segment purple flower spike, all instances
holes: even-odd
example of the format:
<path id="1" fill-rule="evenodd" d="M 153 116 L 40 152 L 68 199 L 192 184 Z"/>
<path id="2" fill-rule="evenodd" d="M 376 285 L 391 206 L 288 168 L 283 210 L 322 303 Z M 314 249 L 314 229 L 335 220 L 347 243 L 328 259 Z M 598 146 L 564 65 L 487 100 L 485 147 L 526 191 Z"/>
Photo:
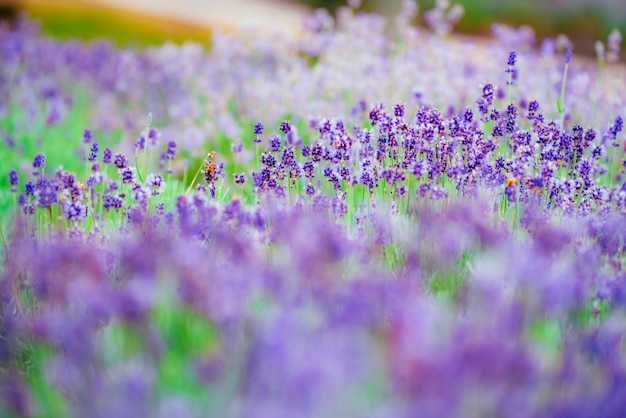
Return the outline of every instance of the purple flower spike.
<path id="1" fill-rule="evenodd" d="M 148 134 L 148 138 L 151 140 L 151 144 L 153 145 L 155 144 L 158 137 L 158 132 L 156 129 L 152 128 L 151 127 Z"/>
<path id="2" fill-rule="evenodd" d="M 35 186 L 34 194 L 36 198 L 36 202 L 37 206 L 42 207 L 48 207 L 55 203 L 57 203 L 58 199 L 57 194 L 57 190 L 54 183 L 49 179 L 41 177 Z"/>
<path id="3" fill-rule="evenodd" d="M 261 122 L 257 122 L 254 126 L 254 135 L 261 135 L 263 134 L 264 126 Z"/>
<path id="4" fill-rule="evenodd" d="M 89 129 L 85 129 L 83 135 L 83 142 L 86 143 L 90 143 L 93 138 L 93 135 L 91 130 Z"/>
<path id="5" fill-rule="evenodd" d="M 79 202 L 65 201 L 62 206 L 62 209 L 64 217 L 71 221 L 78 221 L 86 218 L 88 213 L 88 206 L 85 204 Z"/>
<path id="6" fill-rule="evenodd" d="M 572 50 L 573 49 L 569 48 L 566 50 L 565 59 L 565 63 L 568 64 L 571 62 L 572 54 Z"/>
<path id="7" fill-rule="evenodd" d="M 45 168 L 46 164 L 46 158 L 45 154 L 38 154 L 34 157 L 33 162 L 33 168 Z"/>
<path id="8" fill-rule="evenodd" d="M 174 159 L 176 155 L 176 151 L 177 145 L 175 141 L 169 141 L 168 143 L 168 147 L 165 154 L 166 154 L 168 160 L 172 160 Z"/>
<path id="9" fill-rule="evenodd" d="M 114 165 L 119 169 L 124 169 L 127 165 L 127 158 L 122 154 L 116 154 L 114 161 Z"/>
<path id="10" fill-rule="evenodd" d="M 483 89 L 482 98 L 486 105 L 490 106 L 492 104 L 495 90 L 493 85 L 489 83 L 483 86 Z"/>
<path id="11" fill-rule="evenodd" d="M 25 184 L 24 189 L 24 193 L 26 196 L 30 196 L 34 195 L 35 190 L 35 186 L 33 182 L 29 181 Z"/>
<path id="12" fill-rule="evenodd" d="M 96 160 L 97 156 L 97 154 L 99 151 L 99 146 L 98 142 L 94 142 L 91 147 L 90 152 L 88 158 L 88 160 L 92 162 Z"/>
<path id="13" fill-rule="evenodd" d="M 278 152 L 280 149 L 281 144 L 280 139 L 278 136 L 273 136 L 270 140 L 270 150 L 274 152 Z"/>
<path id="14" fill-rule="evenodd" d="M 146 179 L 145 184 L 150 190 L 152 195 L 158 195 L 163 192 L 165 187 L 165 183 L 163 178 L 161 174 L 150 173 Z"/>
<path id="15" fill-rule="evenodd" d="M 289 122 L 288 121 L 284 121 L 280 123 L 280 127 L 279 128 L 282 133 L 287 134 L 291 131 L 291 126 Z"/>
<path id="16" fill-rule="evenodd" d="M 136 141 L 135 143 L 135 147 L 140 150 L 143 150 L 145 147 L 145 138 L 142 134 Z"/>
<path id="17" fill-rule="evenodd" d="M 509 56 L 507 64 L 509 66 L 515 66 L 516 64 L 517 53 L 515 51 L 511 51 L 509 54 Z"/>
<path id="18" fill-rule="evenodd" d="M 242 174 L 236 174 L 234 175 L 234 179 L 235 183 L 240 184 L 244 184 L 246 180 L 246 177 L 244 173 L 240 173 Z"/>
<path id="19" fill-rule="evenodd" d="M 110 148 L 106 147 L 105 148 L 103 152 L 103 157 L 102 162 L 105 164 L 110 164 L 112 161 L 113 156 L 112 151 Z"/>
<path id="20" fill-rule="evenodd" d="M 9 171 L 9 181 L 11 186 L 11 192 L 17 192 L 17 187 L 19 180 L 17 170 L 13 169 Z"/>
<path id="21" fill-rule="evenodd" d="M 403 104 L 397 104 L 394 109 L 394 115 L 399 118 L 403 117 L 405 112 L 405 108 Z"/>

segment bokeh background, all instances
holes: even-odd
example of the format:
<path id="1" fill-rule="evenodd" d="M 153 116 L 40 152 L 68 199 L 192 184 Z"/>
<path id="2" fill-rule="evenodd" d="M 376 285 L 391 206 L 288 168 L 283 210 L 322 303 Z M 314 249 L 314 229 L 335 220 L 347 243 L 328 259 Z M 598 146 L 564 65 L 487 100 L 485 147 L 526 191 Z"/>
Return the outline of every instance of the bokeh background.
<path id="1" fill-rule="evenodd" d="M 105 37 L 120 45 L 144 46 L 160 44 L 168 39 L 178 43 L 189 39 L 208 43 L 211 32 L 217 28 L 229 30 L 240 28 L 250 28 L 294 34 L 298 32 L 304 14 L 313 9 L 323 7 L 333 11 L 345 4 L 343 0 L 92 0 L 0 0 L 0 14 L 3 19 L 13 20 L 23 11 L 40 20 L 44 32 L 57 37 L 78 37 L 88 39 Z M 593 54 L 595 40 L 604 40 L 613 28 L 618 28 L 622 33 L 626 33 L 626 0 L 455 0 L 465 8 L 465 15 L 456 27 L 456 32 L 478 35 L 487 35 L 493 22 L 507 23 L 515 26 L 526 25 L 533 27 L 539 39 L 564 33 L 573 41 L 577 53 Z M 362 0 L 362 9 L 392 16 L 400 9 L 400 0 Z M 432 8 L 436 0 L 416 0 L 422 10 Z"/>

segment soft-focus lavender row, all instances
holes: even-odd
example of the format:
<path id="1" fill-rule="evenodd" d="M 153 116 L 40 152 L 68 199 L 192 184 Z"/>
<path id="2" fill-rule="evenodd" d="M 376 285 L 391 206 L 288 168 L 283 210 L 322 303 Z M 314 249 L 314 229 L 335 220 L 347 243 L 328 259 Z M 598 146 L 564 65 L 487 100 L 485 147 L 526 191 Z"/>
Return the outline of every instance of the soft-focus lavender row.
<path id="1" fill-rule="evenodd" d="M 435 32 L 410 27 L 409 23 L 417 11 L 409 6 L 394 23 L 394 36 L 386 35 L 386 21 L 379 16 L 343 9 L 335 19 L 321 10 L 307 21 L 305 34 L 296 40 L 241 34 L 215 34 L 209 52 L 199 45 L 165 46 L 144 51 L 119 50 L 104 42 L 87 45 L 75 41 L 61 42 L 42 37 L 33 23 L 24 20 L 14 32 L 4 27 L 0 39 L 3 56 L 1 84 L 3 97 L 11 97 L 0 110 L 6 115 L 9 105 L 23 107 L 29 116 L 4 136 L 26 129 L 42 111 L 48 124 L 58 122 L 77 99 L 76 87 L 86 90 L 93 128 L 111 131 L 122 128 L 129 136 L 142 127 L 144 116 L 150 111 L 163 126 L 166 137 L 177 137 L 180 146 L 199 155 L 197 149 L 220 132 L 233 140 L 245 136 L 241 122 L 262 120 L 275 125 L 288 115 L 295 124 L 304 125 L 309 119 L 333 116 L 344 120 L 348 126 L 360 120 L 359 108 L 368 108 L 382 101 L 388 106 L 403 102 L 410 107 L 425 105 L 439 109 L 447 116 L 460 113 L 475 100 L 474 90 L 486 83 L 494 84 L 496 98 L 506 97 L 509 75 L 501 70 L 511 49 L 519 53 L 511 99 L 524 108 L 534 99 L 544 104 L 548 118 L 557 118 L 555 103 L 560 93 L 564 52 L 571 44 L 565 39 L 545 40 L 539 49 L 531 48 L 537 42 L 529 28 L 516 29 L 494 25 L 495 41 L 462 41 L 446 36 L 449 30 L 445 14 L 430 16 Z M 623 78 L 615 78 L 605 64 L 577 60 L 570 70 L 567 86 L 565 117 L 571 123 L 583 123 L 600 131 L 613 121 L 614 115 L 625 113 Z M 613 36 L 602 54 L 608 61 L 619 52 L 620 36 Z"/>
<path id="2" fill-rule="evenodd" d="M 538 216 L 527 219 L 523 243 L 488 216 L 490 205 L 454 204 L 442 211 L 419 207 L 410 223 L 376 210 L 362 233 L 353 232 L 308 208 L 268 211 L 262 215 L 233 203 L 224 207 L 197 193 L 190 199 L 179 199 L 176 221 L 156 227 L 147 219 L 133 219 L 127 233 L 103 242 L 52 238 L 36 246 L 20 231 L 14 237 L 9 263 L 2 276 L 3 364 L 12 364 L 27 335 L 54 349 L 42 373 L 65 396 L 76 416 L 168 415 L 174 406 L 180 416 L 199 416 L 210 407 L 221 415 L 246 416 L 334 415 L 399 416 L 462 416 L 509 415 L 513 409 L 521 416 L 618 416 L 624 407 L 623 385 L 624 271 L 621 263 L 626 219 L 621 215 L 555 224 Z M 161 367 L 174 343 L 154 323 L 155 312 L 164 309 L 191 309 L 217 329 L 214 342 L 196 341 L 207 350 L 192 352 L 178 372 L 197 383 L 204 398 L 160 386 Z M 3 400 L 22 413 L 37 408 L 18 373 L 3 372 Z M 142 341 L 141 350 L 124 354 L 124 340 L 106 344 L 107 329 L 124 324 Z M 446 296 L 433 290 L 437 280 L 458 280 L 458 288 Z M 27 288 L 38 303 L 32 308 L 15 294 Z"/>

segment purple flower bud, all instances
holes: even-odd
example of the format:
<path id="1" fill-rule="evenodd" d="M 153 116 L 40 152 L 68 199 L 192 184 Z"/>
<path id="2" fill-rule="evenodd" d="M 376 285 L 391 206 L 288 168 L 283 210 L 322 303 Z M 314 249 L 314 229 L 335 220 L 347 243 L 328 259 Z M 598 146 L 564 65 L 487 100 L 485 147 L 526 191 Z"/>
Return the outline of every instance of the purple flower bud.
<path id="1" fill-rule="evenodd" d="M 394 109 L 394 115 L 399 118 L 403 117 L 405 112 L 405 109 L 403 104 L 396 104 L 395 108 Z"/>
<path id="2" fill-rule="evenodd" d="M 464 113 L 463 117 L 465 122 L 469 124 L 470 123 L 472 123 L 473 119 L 473 113 L 471 109 L 469 108 L 467 108 Z"/>
<path id="3" fill-rule="evenodd" d="M 270 167 L 275 167 L 276 165 L 276 161 L 275 157 L 271 154 L 264 152 L 261 156 L 261 161 L 265 166 Z"/>
<path id="4" fill-rule="evenodd" d="M 146 178 L 145 184 L 151 191 L 151 195 L 157 195 L 161 194 L 164 190 L 165 186 L 165 182 L 161 174 L 150 173 Z"/>
<path id="5" fill-rule="evenodd" d="M 89 129 L 85 129 L 83 135 L 83 139 L 84 143 L 90 143 L 93 137 L 92 131 Z"/>
<path id="6" fill-rule="evenodd" d="M 136 141 L 135 143 L 135 147 L 140 150 L 143 150 L 145 147 L 145 138 L 142 134 Z"/>
<path id="7" fill-rule="evenodd" d="M 509 56 L 507 64 L 509 66 L 514 66 L 516 65 L 516 61 L 517 55 L 515 51 L 511 51 L 509 54 Z"/>
<path id="8" fill-rule="evenodd" d="M 37 181 L 34 194 L 36 198 L 36 204 L 40 207 L 48 207 L 55 203 L 58 201 L 57 194 L 57 190 L 52 180 L 42 177 Z"/>
<path id="9" fill-rule="evenodd" d="M 566 50 L 565 57 L 565 63 L 568 64 L 571 62 L 572 54 L 572 50 L 573 49 L 569 48 Z"/>
<path id="10" fill-rule="evenodd" d="M 254 135 L 261 135 L 263 134 L 264 126 L 261 122 L 257 122 L 254 126 Z"/>
<path id="11" fill-rule="evenodd" d="M 622 131 L 623 129 L 623 120 L 621 116 L 617 116 L 613 125 L 609 127 L 608 132 L 609 135 L 611 139 L 615 140 L 617 137 L 618 133 Z"/>
<path id="12" fill-rule="evenodd" d="M 45 154 L 38 154 L 34 157 L 33 162 L 33 168 L 45 168 L 46 164 L 46 158 Z"/>
<path id="13" fill-rule="evenodd" d="M 280 150 L 281 142 L 280 143 L 280 138 L 277 136 L 272 136 L 274 137 L 270 138 L 270 150 L 274 152 L 276 152 Z"/>
<path id="14" fill-rule="evenodd" d="M 311 161 L 307 161 L 303 164 L 302 168 L 304 172 L 305 177 L 309 178 L 313 178 L 314 176 L 314 172 L 315 166 L 313 162 Z"/>
<path id="15" fill-rule="evenodd" d="M 30 181 L 29 181 L 25 184 L 24 188 L 24 192 L 26 196 L 30 196 L 34 195 L 35 187 L 34 183 L 33 183 Z"/>
<path id="16" fill-rule="evenodd" d="M 265 181 L 264 180 L 263 174 L 258 172 L 253 172 L 252 175 L 253 179 L 253 183 L 255 187 L 262 187 Z"/>
<path id="17" fill-rule="evenodd" d="M 291 130 L 291 126 L 289 122 L 288 121 L 284 121 L 280 123 L 280 125 L 279 130 L 285 134 L 288 134 Z"/>
<path id="18" fill-rule="evenodd" d="M 19 180 L 17 170 L 13 169 L 9 171 L 9 180 L 11 187 L 12 185 L 11 189 L 12 193 L 17 191 L 16 185 L 17 187 Z"/>
<path id="19" fill-rule="evenodd" d="M 107 211 L 111 209 L 120 209 L 123 207 L 124 203 L 123 199 L 119 196 L 115 196 L 110 194 L 105 194 L 103 200 L 103 208 Z"/>
<path id="20" fill-rule="evenodd" d="M 113 157 L 111 148 L 105 147 L 104 151 L 103 152 L 103 157 L 102 162 L 106 164 L 110 164 L 112 161 L 112 157 Z"/>
<path id="21" fill-rule="evenodd" d="M 235 183 L 240 184 L 244 184 L 246 180 L 246 177 L 244 173 L 240 173 L 242 174 L 236 174 L 234 175 L 234 179 Z"/>
<path id="22" fill-rule="evenodd" d="M 509 203 L 515 203 L 517 200 L 517 191 L 515 186 L 514 185 L 510 185 L 505 187 L 505 195 Z"/>
<path id="23" fill-rule="evenodd" d="M 99 152 L 99 144 L 96 142 L 94 142 L 91 147 L 90 152 L 88 158 L 89 161 L 95 161 L 97 157 L 97 153 Z"/>
<path id="24" fill-rule="evenodd" d="M 134 182 L 135 180 L 135 176 L 134 171 L 130 168 L 124 168 L 121 174 L 122 178 L 122 183 L 125 184 L 130 184 Z"/>
<path id="25" fill-rule="evenodd" d="M 127 165 L 127 158 L 122 154 L 118 154 L 120 153 L 116 154 L 114 161 L 114 165 L 119 169 L 124 169 Z"/>
<path id="26" fill-rule="evenodd" d="M 175 158 L 176 154 L 176 150 L 177 146 L 175 141 L 169 141 L 168 143 L 168 147 L 165 154 L 166 154 L 168 160 L 172 160 Z"/>
<path id="27" fill-rule="evenodd" d="M 494 86 L 491 84 L 486 84 L 483 86 L 483 90 L 482 97 L 487 105 L 489 106 L 492 104 L 493 100 L 494 90 L 495 92 Z"/>
<path id="28" fill-rule="evenodd" d="M 544 185 L 544 181 L 542 177 L 531 178 L 531 187 L 534 188 L 538 189 L 542 189 Z"/>
<path id="29" fill-rule="evenodd" d="M 86 218 L 88 213 L 88 208 L 87 204 L 82 203 L 78 202 L 69 201 L 65 201 L 62 205 L 63 216 L 67 219 L 71 221 L 78 221 Z"/>

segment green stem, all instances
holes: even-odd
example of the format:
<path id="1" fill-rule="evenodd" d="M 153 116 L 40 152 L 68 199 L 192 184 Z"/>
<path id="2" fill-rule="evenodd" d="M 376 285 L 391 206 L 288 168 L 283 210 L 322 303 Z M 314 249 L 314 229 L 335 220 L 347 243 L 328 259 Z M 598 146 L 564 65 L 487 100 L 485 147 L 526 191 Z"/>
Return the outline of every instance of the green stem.
<path id="1" fill-rule="evenodd" d="M 3 246 L 5 251 L 5 259 L 8 263 L 10 261 L 9 256 L 9 250 L 8 246 L 3 230 L 1 223 L 0 226 L 0 238 L 2 241 Z"/>
<path id="2" fill-rule="evenodd" d="M 203 162 L 200 166 L 195 175 L 191 183 L 185 193 L 186 195 L 189 194 L 190 191 L 194 185 L 198 177 L 200 172 L 202 169 L 204 163 L 204 159 Z"/>

